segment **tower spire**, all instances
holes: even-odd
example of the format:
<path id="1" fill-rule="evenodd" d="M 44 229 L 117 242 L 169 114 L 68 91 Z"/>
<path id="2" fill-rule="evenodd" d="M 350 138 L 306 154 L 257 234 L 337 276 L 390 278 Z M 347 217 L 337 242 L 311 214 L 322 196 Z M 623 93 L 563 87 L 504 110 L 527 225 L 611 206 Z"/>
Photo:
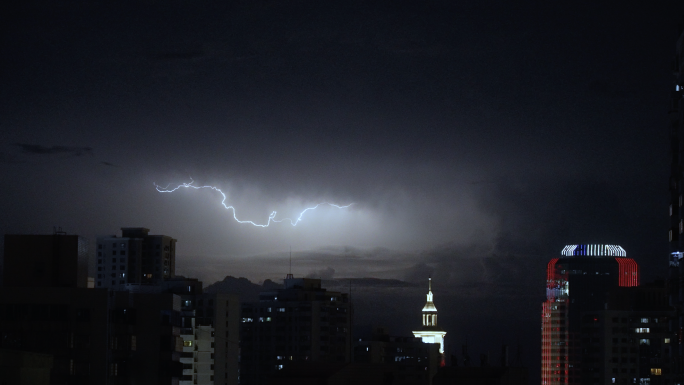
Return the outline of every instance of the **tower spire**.
<path id="1" fill-rule="evenodd" d="M 444 337 L 446 332 L 437 325 L 437 309 L 433 301 L 433 295 L 431 285 L 431 275 L 428 278 L 428 292 L 426 296 L 426 302 L 422 310 L 422 326 L 421 330 L 413 331 L 414 337 L 421 338 L 424 343 L 439 343 L 440 347 L 439 350 L 440 354 L 444 354 Z"/>

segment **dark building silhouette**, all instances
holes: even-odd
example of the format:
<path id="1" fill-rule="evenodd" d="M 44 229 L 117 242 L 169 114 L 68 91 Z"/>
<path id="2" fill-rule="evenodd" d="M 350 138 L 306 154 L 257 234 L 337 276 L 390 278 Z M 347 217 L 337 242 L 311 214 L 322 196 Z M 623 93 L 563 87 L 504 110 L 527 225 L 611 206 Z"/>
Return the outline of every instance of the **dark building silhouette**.
<path id="1" fill-rule="evenodd" d="M 8 234 L 4 236 L 4 256 L 3 285 L 7 287 L 60 287 L 87 288 L 88 260 L 88 241 L 84 238 L 77 235 L 68 235 L 62 232 L 57 232 L 51 235 L 14 235 Z"/>
<path id="2" fill-rule="evenodd" d="M 637 287 L 618 287 L 611 290 L 608 294 L 604 309 L 584 312 L 581 321 L 582 363 L 582 383 L 602 383 L 659 385 L 672 383 L 672 347 L 674 342 L 669 334 L 668 321 L 674 314 L 672 307 L 668 303 L 667 289 L 663 282 L 659 282 Z"/>
<path id="3" fill-rule="evenodd" d="M 542 385 L 566 383 L 590 383 L 604 377 L 605 366 L 583 366 L 583 353 L 588 349 L 593 351 L 594 347 L 588 345 L 582 338 L 582 316 L 588 312 L 605 310 L 609 292 L 615 288 L 637 286 L 639 282 L 638 266 L 634 260 L 626 257 L 626 253 L 620 246 L 608 245 L 571 245 L 564 247 L 561 258 L 553 258 L 548 264 L 547 271 L 546 294 L 547 298 L 542 307 L 542 360 L 541 377 Z"/>
<path id="4" fill-rule="evenodd" d="M 180 337 L 181 315 L 181 298 L 171 293 L 136 293 L 93 288 L 86 288 L 87 278 L 79 272 L 87 270 L 87 264 L 81 265 L 84 241 L 81 237 L 59 233 L 52 235 L 9 235 L 5 237 L 5 279 L 0 294 L 0 348 L 51 355 L 54 360 L 49 379 L 51 384 L 76 384 L 111 385 L 140 383 L 149 385 L 177 383 L 183 372 L 179 360 L 184 340 Z"/>
<path id="5" fill-rule="evenodd" d="M 382 328 L 378 328 L 372 334 L 371 338 L 354 342 L 353 359 L 354 363 L 380 364 L 395 367 L 386 371 L 389 373 L 400 373 L 400 376 L 393 377 L 392 384 L 398 385 L 402 384 L 423 385 L 431 384 L 432 378 L 436 373 L 442 358 L 439 343 L 423 343 L 421 338 L 393 336 L 388 335 Z"/>
<path id="6" fill-rule="evenodd" d="M 670 304 L 675 307 L 676 315 L 670 322 L 670 333 L 676 342 L 673 349 L 674 383 L 680 384 L 684 383 L 684 346 L 681 341 L 684 328 L 684 267 L 682 260 L 684 253 L 684 103 L 683 97 L 684 89 L 684 33 L 681 33 L 676 44 L 676 52 L 673 63 L 673 72 L 675 79 L 671 93 L 669 109 L 670 125 L 669 129 L 671 162 L 669 184 L 670 199 L 669 214 L 670 218 L 669 237 L 669 249 L 670 253 L 668 283 L 670 290 Z"/>
<path id="7" fill-rule="evenodd" d="M 49 355 L 4 349 L 0 349 L 0 385 L 50 385 L 50 374 L 53 364 L 53 358 Z"/>
<path id="8" fill-rule="evenodd" d="M 259 303 L 246 303 L 242 305 L 240 375 L 240 384 L 265 384 L 269 376 L 293 362 L 311 362 L 345 364 L 351 361 L 351 306 L 347 294 L 328 291 L 322 288 L 320 279 L 295 278 L 290 275 L 285 280 L 285 288 L 270 292 L 260 293 Z"/>

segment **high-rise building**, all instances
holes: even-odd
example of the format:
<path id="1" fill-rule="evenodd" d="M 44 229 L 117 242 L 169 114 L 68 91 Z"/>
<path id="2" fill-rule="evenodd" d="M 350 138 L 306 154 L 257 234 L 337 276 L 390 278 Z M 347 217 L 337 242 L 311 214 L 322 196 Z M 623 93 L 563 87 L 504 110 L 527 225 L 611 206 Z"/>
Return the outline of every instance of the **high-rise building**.
<path id="1" fill-rule="evenodd" d="M 675 307 L 676 315 L 670 322 L 670 333 L 676 342 L 673 346 L 673 357 L 676 375 L 673 380 L 675 384 L 684 384 L 684 344 L 682 344 L 682 336 L 684 332 L 684 264 L 682 260 L 684 256 L 684 103 L 684 32 L 682 32 L 677 40 L 675 57 L 673 63 L 673 72 L 675 76 L 675 80 L 672 86 L 669 110 L 670 122 L 669 134 L 670 138 L 670 154 L 671 166 L 669 182 L 670 200 L 669 213 L 670 219 L 669 234 L 669 250 L 670 254 L 668 284 L 670 291 L 670 304 Z"/>
<path id="2" fill-rule="evenodd" d="M 56 232 L 51 235 L 27 235 L 19 234 L 15 235 L 7 234 L 4 238 L 4 268 L 3 287 L 60 287 L 87 288 L 88 260 L 88 241 L 84 238 L 77 235 L 68 235 L 63 232 Z"/>
<path id="3" fill-rule="evenodd" d="M 351 307 L 348 294 L 328 291 L 322 288 L 320 279 L 293 278 L 289 274 L 285 281 L 285 288 L 260 294 L 258 303 L 246 303 L 242 305 L 240 372 L 240 383 L 245 385 L 264 384 L 271 372 L 281 369 L 290 362 L 305 361 L 349 364 L 351 356 Z"/>
<path id="4" fill-rule="evenodd" d="M 149 235 L 149 229 L 143 228 L 122 228 L 122 236 L 101 237 L 97 238 L 97 246 L 96 255 L 97 267 L 95 283 L 98 288 L 124 289 L 127 284 L 149 284 L 156 285 L 175 276 L 175 248 L 176 240 L 169 236 L 161 235 Z"/>
<path id="5" fill-rule="evenodd" d="M 554 258 L 547 264 L 546 299 L 542 307 L 542 356 L 541 385 L 593 383 L 605 378 L 605 366 L 598 362 L 585 362 L 585 352 L 596 352 L 597 347 L 591 345 L 594 338 L 599 336 L 582 337 L 582 317 L 588 313 L 607 309 L 608 293 L 616 288 L 639 286 L 639 270 L 635 260 L 626 257 L 626 252 L 622 247 L 614 245 L 569 245 L 562 250 L 560 258 Z"/>
<path id="6" fill-rule="evenodd" d="M 416 338 L 421 338 L 424 343 L 434 343 L 439 344 L 439 350 L 440 354 L 444 355 L 444 338 L 446 333 L 437 323 L 437 309 L 433 301 L 433 294 L 431 290 L 431 278 L 429 278 L 429 285 L 426 302 L 422 310 L 422 329 L 412 332 Z"/>

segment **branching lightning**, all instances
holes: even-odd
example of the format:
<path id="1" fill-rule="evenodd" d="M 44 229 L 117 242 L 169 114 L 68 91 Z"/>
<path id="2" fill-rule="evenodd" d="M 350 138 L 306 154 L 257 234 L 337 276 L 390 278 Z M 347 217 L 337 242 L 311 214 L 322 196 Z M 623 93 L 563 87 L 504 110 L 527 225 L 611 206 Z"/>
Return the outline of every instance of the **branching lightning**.
<path id="1" fill-rule="evenodd" d="M 234 220 L 242 224 L 250 224 L 257 227 L 268 227 L 272 223 L 276 223 L 289 222 L 292 226 L 296 226 L 303 218 L 304 214 L 308 211 L 317 209 L 319 206 L 326 205 L 341 209 L 350 207 L 353 203 L 343 206 L 327 202 L 323 202 L 315 205 L 315 206 L 304 209 L 299 215 L 296 220 L 290 218 L 276 219 L 277 212 L 273 211 L 268 217 L 266 224 L 261 224 L 248 220 L 240 220 L 237 216 L 235 207 L 231 205 L 226 204 L 227 196 L 222 190 L 214 186 L 198 186 L 194 185 L 194 180 L 191 179 L 191 182 L 187 183 L 183 183 L 174 188 L 169 189 L 169 185 L 162 187 L 154 183 L 156 190 L 161 193 L 171 193 L 181 188 L 204 189 L 211 189 L 220 193 L 223 198 L 221 203 L 224 208 L 232 211 Z"/>

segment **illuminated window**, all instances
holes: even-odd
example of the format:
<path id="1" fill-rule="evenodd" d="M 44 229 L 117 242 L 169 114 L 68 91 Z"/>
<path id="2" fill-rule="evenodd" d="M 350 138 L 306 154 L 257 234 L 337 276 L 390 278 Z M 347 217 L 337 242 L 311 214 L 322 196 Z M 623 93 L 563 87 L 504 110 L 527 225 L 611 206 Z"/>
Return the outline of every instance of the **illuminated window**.
<path id="1" fill-rule="evenodd" d="M 193 345 L 193 344 L 191 340 L 187 340 L 183 342 L 183 346 L 186 347 L 192 347 Z"/>
<path id="2" fill-rule="evenodd" d="M 650 369 L 651 375 L 659 376 L 663 373 L 662 372 L 661 368 L 652 368 Z"/>
<path id="3" fill-rule="evenodd" d="M 670 343 L 670 338 L 664 338 L 664 343 Z"/>
<path id="4" fill-rule="evenodd" d="M 640 339 L 639 342 L 640 345 L 650 345 L 650 340 L 648 339 Z"/>
<path id="5" fill-rule="evenodd" d="M 635 332 L 638 333 L 650 333 L 650 328 L 635 328 Z"/>
<path id="6" fill-rule="evenodd" d="M 647 323 L 649 322 L 649 318 L 641 318 L 641 323 Z"/>
<path id="7" fill-rule="evenodd" d="M 279 312 L 285 312 L 285 308 L 278 308 L 277 312 L 278 311 Z"/>

